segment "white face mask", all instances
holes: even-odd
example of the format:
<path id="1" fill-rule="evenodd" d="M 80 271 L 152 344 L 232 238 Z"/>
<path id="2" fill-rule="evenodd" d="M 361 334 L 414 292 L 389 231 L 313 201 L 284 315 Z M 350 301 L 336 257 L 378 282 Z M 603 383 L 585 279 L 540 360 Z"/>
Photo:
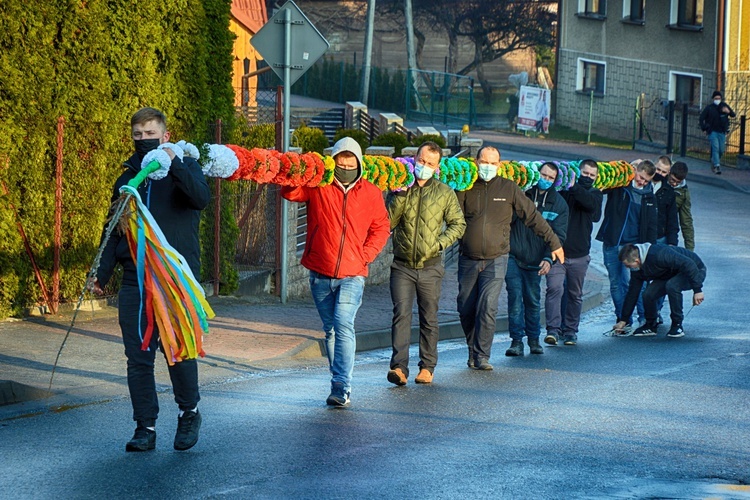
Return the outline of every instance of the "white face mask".
<path id="1" fill-rule="evenodd" d="M 483 180 L 487 182 L 496 177 L 497 173 L 497 167 L 494 165 L 486 163 L 478 164 L 478 176 Z"/>
<path id="2" fill-rule="evenodd" d="M 434 176 L 435 170 L 431 168 L 419 163 L 415 163 L 414 173 L 416 178 L 422 180 L 427 180 Z"/>
<path id="3" fill-rule="evenodd" d="M 720 99 L 716 99 L 712 102 L 716 105 L 719 106 L 721 102 L 721 100 Z"/>

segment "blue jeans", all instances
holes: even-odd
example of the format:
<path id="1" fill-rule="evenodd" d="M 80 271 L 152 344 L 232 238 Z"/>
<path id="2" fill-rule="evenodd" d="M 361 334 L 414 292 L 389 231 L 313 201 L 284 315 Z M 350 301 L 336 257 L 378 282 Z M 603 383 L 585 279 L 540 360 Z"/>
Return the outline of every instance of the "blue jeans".
<path id="1" fill-rule="evenodd" d="M 525 334 L 528 341 L 538 341 L 540 333 L 540 313 L 541 277 L 536 270 L 527 270 L 519 267 L 515 258 L 511 256 L 508 260 L 506 279 L 506 287 L 508 294 L 508 309 L 509 331 L 512 340 L 521 340 Z"/>
<path id="2" fill-rule="evenodd" d="M 330 371 L 332 375 L 331 383 L 339 382 L 343 384 L 345 392 L 351 392 L 351 382 L 356 350 L 356 341 L 354 323 L 357 312 L 362 302 L 365 281 L 364 277 L 359 276 L 335 279 L 310 270 L 310 287 L 313 299 L 323 324 L 323 329 L 326 336 L 326 348 Z"/>
<path id="3" fill-rule="evenodd" d="M 490 358 L 492 341 L 495 333 L 498 302 L 507 268 L 508 254 L 495 258 L 496 259 L 474 260 L 460 255 L 458 266 L 458 277 L 459 291 L 457 297 L 457 309 L 459 313 L 461 324 L 466 338 L 470 359 L 477 361 Z"/>
<path id="4" fill-rule="evenodd" d="M 603 245 L 603 254 L 604 264 L 607 270 L 610 284 L 610 291 L 615 310 L 616 320 L 623 320 L 630 324 L 632 323 L 632 318 L 621 318 L 621 313 L 624 300 L 626 294 L 629 286 L 630 276 L 630 270 L 619 260 L 618 255 L 620 248 L 619 246 L 609 247 Z M 645 320 L 642 297 L 640 294 L 637 303 L 638 318 L 641 322 Z"/>
<path id="5" fill-rule="evenodd" d="M 712 131 L 708 136 L 709 142 L 710 142 L 711 160 L 713 166 L 716 167 L 720 166 L 720 159 L 723 154 L 725 150 L 725 146 L 726 134 L 719 132 Z"/>

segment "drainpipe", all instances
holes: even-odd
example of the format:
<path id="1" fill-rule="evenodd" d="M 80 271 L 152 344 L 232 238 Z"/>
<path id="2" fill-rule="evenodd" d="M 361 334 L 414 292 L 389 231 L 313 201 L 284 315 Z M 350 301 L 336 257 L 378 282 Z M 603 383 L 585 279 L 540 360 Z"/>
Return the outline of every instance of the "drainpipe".
<path id="1" fill-rule="evenodd" d="M 723 92 L 724 74 L 723 75 L 724 65 L 724 52 L 726 12 L 725 0 L 718 0 L 717 25 L 717 42 L 716 65 L 716 89 Z"/>

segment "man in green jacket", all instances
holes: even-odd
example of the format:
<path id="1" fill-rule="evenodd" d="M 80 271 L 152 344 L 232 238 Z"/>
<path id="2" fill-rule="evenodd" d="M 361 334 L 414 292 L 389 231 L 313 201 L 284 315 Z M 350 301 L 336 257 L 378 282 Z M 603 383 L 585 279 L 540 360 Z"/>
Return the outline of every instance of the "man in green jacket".
<path id="1" fill-rule="evenodd" d="M 688 172 L 688 166 L 683 162 L 679 161 L 674 163 L 671 168 L 668 178 L 669 184 L 674 188 L 680 228 L 683 238 L 685 248 L 692 251 L 695 249 L 694 228 L 691 206 L 691 198 L 686 179 Z"/>
<path id="2" fill-rule="evenodd" d="M 420 371 L 414 382 L 428 384 L 432 382 L 434 369 L 437 363 L 437 344 L 439 336 L 438 307 L 444 269 L 442 261 L 442 252 L 462 236 L 466 227 L 465 221 L 455 193 L 451 188 L 434 177 L 442 158 L 442 150 L 435 142 L 425 142 L 420 146 L 415 157 L 415 184 L 407 190 L 389 193 L 386 203 L 392 232 L 394 260 L 391 267 L 390 288 L 394 310 L 392 325 L 392 344 L 393 352 L 387 377 L 388 381 L 397 385 L 406 385 L 408 378 L 409 347 L 411 335 L 412 307 L 416 295 L 420 319 L 419 362 Z"/>

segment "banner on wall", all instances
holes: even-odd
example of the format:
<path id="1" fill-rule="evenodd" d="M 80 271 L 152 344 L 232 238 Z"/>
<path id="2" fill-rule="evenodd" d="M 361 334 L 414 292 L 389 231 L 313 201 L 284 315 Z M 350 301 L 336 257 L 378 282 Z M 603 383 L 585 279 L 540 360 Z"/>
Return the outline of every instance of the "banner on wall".
<path id="1" fill-rule="evenodd" d="M 542 133 L 549 133 L 551 101 L 551 91 L 543 88 L 526 86 L 521 86 L 520 90 L 517 129 L 520 130 L 533 130 Z"/>

